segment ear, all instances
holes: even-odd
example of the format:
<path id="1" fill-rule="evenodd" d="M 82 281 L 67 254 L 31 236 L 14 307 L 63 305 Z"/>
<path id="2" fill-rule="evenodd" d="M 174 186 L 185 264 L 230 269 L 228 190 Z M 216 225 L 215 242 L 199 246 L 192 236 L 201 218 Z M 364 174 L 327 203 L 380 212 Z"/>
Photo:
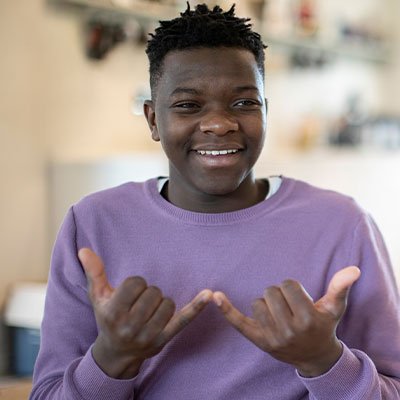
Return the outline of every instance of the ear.
<path id="1" fill-rule="evenodd" d="M 144 103 L 143 108 L 144 114 L 151 132 L 151 136 L 154 141 L 160 141 L 160 138 L 158 132 L 156 121 L 156 116 L 155 109 L 153 101 L 147 99 Z"/>
<path id="2" fill-rule="evenodd" d="M 264 98 L 265 102 L 265 110 L 267 116 L 268 114 L 268 99 L 266 98 Z"/>

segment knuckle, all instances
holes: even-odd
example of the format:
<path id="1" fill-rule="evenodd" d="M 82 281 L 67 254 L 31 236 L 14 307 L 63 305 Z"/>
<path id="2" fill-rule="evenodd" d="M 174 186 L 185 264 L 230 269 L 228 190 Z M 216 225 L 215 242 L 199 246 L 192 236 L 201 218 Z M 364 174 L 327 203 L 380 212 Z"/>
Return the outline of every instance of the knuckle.
<path id="1" fill-rule="evenodd" d="M 192 304 L 191 308 L 191 312 L 193 313 L 197 313 L 201 311 L 204 308 L 205 304 L 203 301 L 199 301 Z"/>
<path id="2" fill-rule="evenodd" d="M 264 291 L 264 295 L 265 297 L 269 297 L 274 295 L 280 291 L 280 288 L 276 286 L 269 286 L 271 287 L 267 287 Z"/>
<path id="3" fill-rule="evenodd" d="M 257 299 L 253 300 L 252 305 L 255 305 L 265 303 L 264 299 L 260 298 L 255 298 Z"/>
<path id="4" fill-rule="evenodd" d="M 124 343 L 127 343 L 131 341 L 133 337 L 133 333 L 131 327 L 125 325 L 118 328 L 117 332 L 119 340 Z"/>
<path id="5" fill-rule="evenodd" d="M 143 302 L 137 302 L 139 303 L 135 304 L 134 311 L 132 314 L 137 321 L 142 321 L 143 317 L 144 319 L 148 313 L 148 309 L 149 305 L 147 303 Z"/>
<path id="6" fill-rule="evenodd" d="M 118 315 L 115 313 L 106 313 L 103 315 L 103 319 L 104 323 L 108 326 L 110 326 L 114 325 L 117 319 Z"/>
<path id="7" fill-rule="evenodd" d="M 299 284 L 296 280 L 290 279 L 286 279 L 281 283 L 281 287 L 284 289 L 297 289 L 299 288 Z"/>
<path id="8" fill-rule="evenodd" d="M 303 331 L 303 332 L 312 328 L 314 324 L 314 321 L 312 316 L 308 313 L 307 314 L 303 314 L 301 318 L 297 321 L 297 326 L 299 330 Z"/>
<path id="9" fill-rule="evenodd" d="M 296 334 L 294 330 L 288 327 L 282 331 L 282 342 L 286 344 L 289 343 L 293 342 L 297 335 Z"/>
<path id="10" fill-rule="evenodd" d="M 169 311 L 172 313 L 174 313 L 176 308 L 176 306 L 174 302 L 171 298 L 164 298 L 163 301 L 164 307 Z"/>
<path id="11" fill-rule="evenodd" d="M 121 285 L 130 290 L 137 289 L 145 289 L 147 286 L 147 284 L 145 280 L 141 277 L 135 276 L 134 276 L 126 278 Z"/>
<path id="12" fill-rule="evenodd" d="M 269 345 L 271 349 L 271 350 L 276 351 L 282 348 L 283 346 L 282 341 L 283 341 L 281 336 L 272 336 L 269 340 Z"/>
<path id="13" fill-rule="evenodd" d="M 142 349 L 143 349 L 149 346 L 150 338 L 151 337 L 147 334 L 149 333 L 143 333 L 143 332 L 135 338 L 135 342 L 138 347 Z"/>
<path id="14" fill-rule="evenodd" d="M 189 318 L 185 315 L 183 315 L 179 318 L 178 322 L 179 330 L 180 330 L 186 327 L 190 322 L 190 318 Z"/>
<path id="15" fill-rule="evenodd" d="M 93 286 L 89 284 L 87 294 L 89 299 L 93 306 L 95 306 L 97 302 L 97 299 L 93 289 Z"/>
<path id="16" fill-rule="evenodd" d="M 151 296 L 158 297 L 162 297 L 162 292 L 158 287 L 154 286 L 148 286 L 146 290 Z"/>
<path id="17" fill-rule="evenodd" d="M 137 283 L 135 284 L 147 286 L 147 282 L 146 281 L 143 277 L 139 276 L 133 276 L 132 279 L 133 280 Z"/>
<path id="18" fill-rule="evenodd" d="M 162 332 L 156 336 L 153 341 L 153 346 L 156 351 L 161 351 L 162 348 L 166 345 L 167 341 L 167 339 L 164 333 Z"/>
<path id="19" fill-rule="evenodd" d="M 258 309 L 259 307 L 264 305 L 265 304 L 265 300 L 261 298 L 258 298 L 254 300 L 253 301 L 251 304 L 253 310 Z"/>
<path id="20" fill-rule="evenodd" d="M 307 323 L 303 322 L 298 323 L 296 326 L 296 330 L 298 334 L 304 337 L 307 336 L 314 336 L 319 331 L 321 327 L 316 324 L 315 321 L 308 321 Z"/>
<path id="21" fill-rule="evenodd" d="M 233 306 L 231 304 L 227 303 L 228 304 L 224 304 L 223 308 L 222 306 L 221 309 L 222 313 L 225 315 L 232 313 L 233 309 Z"/>

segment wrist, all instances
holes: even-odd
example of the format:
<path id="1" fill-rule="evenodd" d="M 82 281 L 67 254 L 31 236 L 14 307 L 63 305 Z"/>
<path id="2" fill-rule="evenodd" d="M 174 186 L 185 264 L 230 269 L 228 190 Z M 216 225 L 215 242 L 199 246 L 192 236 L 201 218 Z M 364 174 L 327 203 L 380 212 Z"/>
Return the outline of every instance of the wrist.
<path id="1" fill-rule="evenodd" d="M 112 350 L 108 350 L 101 344 L 101 340 L 96 340 L 92 348 L 92 357 L 99 368 L 108 376 L 115 379 L 132 379 L 137 375 L 144 360 L 127 354 L 119 354 Z"/>
<path id="2" fill-rule="evenodd" d="M 343 347 L 341 342 L 337 338 L 330 350 L 319 357 L 315 359 L 310 362 L 302 363 L 296 367 L 299 374 L 303 377 L 307 378 L 311 378 L 319 376 L 324 374 L 330 370 L 334 366 L 341 356 L 343 351 Z"/>

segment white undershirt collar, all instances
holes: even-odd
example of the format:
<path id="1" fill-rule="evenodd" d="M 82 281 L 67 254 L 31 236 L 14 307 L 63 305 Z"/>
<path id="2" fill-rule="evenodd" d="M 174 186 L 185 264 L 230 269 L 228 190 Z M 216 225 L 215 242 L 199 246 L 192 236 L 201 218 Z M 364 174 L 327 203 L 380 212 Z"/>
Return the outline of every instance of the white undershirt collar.
<path id="1" fill-rule="evenodd" d="M 264 179 L 269 182 L 269 188 L 268 193 L 265 199 L 266 200 L 272 197 L 278 191 L 280 187 L 282 182 L 282 178 L 279 176 L 272 176 Z M 160 194 L 164 186 L 168 181 L 169 177 L 158 177 L 157 186 Z"/>

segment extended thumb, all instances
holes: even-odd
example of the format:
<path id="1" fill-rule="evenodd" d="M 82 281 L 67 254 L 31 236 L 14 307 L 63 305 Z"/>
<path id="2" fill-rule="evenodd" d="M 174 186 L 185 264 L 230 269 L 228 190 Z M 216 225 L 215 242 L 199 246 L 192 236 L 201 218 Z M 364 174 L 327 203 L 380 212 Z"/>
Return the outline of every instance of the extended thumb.
<path id="1" fill-rule="evenodd" d="M 112 288 L 108 282 L 103 262 L 99 256 L 89 248 L 81 248 L 78 253 L 78 257 L 82 265 L 87 278 L 88 282 L 89 293 L 92 299 L 97 300 L 105 296 L 109 296 L 112 291 Z"/>
<path id="2" fill-rule="evenodd" d="M 351 287 L 359 278 L 361 274 L 361 272 L 359 268 L 355 266 L 349 266 L 335 273 L 330 282 L 326 293 L 316 304 L 317 308 L 322 308 L 339 318 L 343 313 L 346 307 L 347 297 Z"/>

